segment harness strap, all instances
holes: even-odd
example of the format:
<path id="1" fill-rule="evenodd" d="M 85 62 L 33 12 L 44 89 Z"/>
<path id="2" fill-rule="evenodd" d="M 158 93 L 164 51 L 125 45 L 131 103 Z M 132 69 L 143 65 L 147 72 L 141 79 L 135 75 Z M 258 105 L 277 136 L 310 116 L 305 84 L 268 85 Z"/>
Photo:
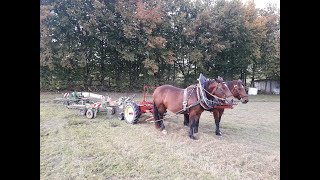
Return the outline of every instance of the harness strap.
<path id="1" fill-rule="evenodd" d="M 193 107 L 198 105 L 198 103 L 199 105 L 201 101 L 199 100 L 189 106 L 185 108 L 188 109 L 189 109 Z M 183 110 L 182 108 L 181 110 L 175 113 L 175 114 L 179 114 L 185 112 L 184 108 Z"/>
<path id="2" fill-rule="evenodd" d="M 197 91 L 197 93 L 199 93 L 198 99 L 200 99 L 203 101 L 200 103 L 203 107 L 204 103 L 206 107 L 210 107 L 210 106 L 207 102 L 207 100 L 206 102 L 207 97 L 204 91 L 205 89 L 199 80 Z M 203 108 L 206 109 L 208 108 Z"/>
<path id="3" fill-rule="evenodd" d="M 187 100 L 188 102 L 187 97 L 187 88 L 184 89 L 183 102 L 182 103 L 183 107 L 183 111 L 185 111 L 187 107 Z"/>
<path id="4" fill-rule="evenodd" d="M 206 104 L 208 103 L 203 103 L 205 102 L 204 98 L 200 98 L 202 97 L 200 92 L 201 90 L 199 86 L 197 88 L 196 94 L 197 92 L 197 97 L 200 102 L 199 102 L 202 107 L 206 110 L 209 110 L 213 108 L 211 107 L 210 107 Z"/>
<path id="5" fill-rule="evenodd" d="M 199 104 L 200 103 L 199 99 L 198 101 L 194 103 L 189 106 L 187 106 L 188 102 L 188 100 L 191 96 L 194 90 L 197 86 L 193 86 L 195 87 L 192 87 L 192 90 L 190 94 L 189 95 L 188 97 L 188 88 L 185 88 L 184 90 L 183 99 L 183 103 L 182 101 L 183 108 L 177 112 L 175 113 L 177 114 L 182 113 Z"/>

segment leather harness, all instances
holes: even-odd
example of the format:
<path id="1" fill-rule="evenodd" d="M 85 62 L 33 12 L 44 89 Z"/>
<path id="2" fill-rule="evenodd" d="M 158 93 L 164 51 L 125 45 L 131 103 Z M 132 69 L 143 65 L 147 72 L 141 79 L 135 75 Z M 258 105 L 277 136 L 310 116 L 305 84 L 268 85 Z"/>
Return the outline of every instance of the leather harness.
<path id="1" fill-rule="evenodd" d="M 199 80 L 198 78 L 199 83 L 193 87 L 191 92 L 188 97 L 188 88 L 185 88 L 183 94 L 183 99 L 182 103 L 183 107 L 180 111 L 176 112 L 176 114 L 184 113 L 187 111 L 189 111 L 189 109 L 199 104 L 206 110 L 209 111 L 214 108 L 217 103 L 218 103 L 216 99 L 212 100 L 207 99 L 206 95 L 204 91 L 204 87 L 201 85 L 204 83 L 201 83 L 205 77 L 201 74 L 200 75 Z M 187 106 L 189 98 L 194 90 L 195 88 L 196 90 L 196 92 L 198 101 L 195 102 L 189 106 Z"/>

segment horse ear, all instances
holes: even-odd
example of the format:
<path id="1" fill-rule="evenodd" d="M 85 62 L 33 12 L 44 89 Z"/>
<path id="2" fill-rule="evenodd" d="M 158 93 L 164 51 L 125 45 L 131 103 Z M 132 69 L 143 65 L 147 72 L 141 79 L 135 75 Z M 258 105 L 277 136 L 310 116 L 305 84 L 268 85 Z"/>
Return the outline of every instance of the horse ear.
<path id="1" fill-rule="evenodd" d="M 217 80 L 223 81 L 223 78 L 219 76 L 218 76 Z"/>

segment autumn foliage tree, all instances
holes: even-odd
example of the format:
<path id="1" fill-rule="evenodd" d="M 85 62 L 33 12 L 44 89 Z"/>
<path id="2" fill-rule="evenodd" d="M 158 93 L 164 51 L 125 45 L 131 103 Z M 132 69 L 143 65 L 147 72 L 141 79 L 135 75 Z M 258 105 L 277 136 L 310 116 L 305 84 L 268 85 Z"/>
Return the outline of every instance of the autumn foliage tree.
<path id="1" fill-rule="evenodd" d="M 257 9 L 253 1 L 243 2 L 239 0 L 228 1 L 224 0 L 181 0 L 177 1 L 165 0 L 158 0 L 152 1 L 142 0 L 40 0 L 40 82 L 42 90 L 53 90 L 120 91 L 141 90 L 144 84 L 152 85 L 171 84 L 184 87 L 195 82 L 201 72 L 213 78 L 219 76 L 229 79 L 239 78 L 253 81 L 258 78 L 270 78 L 280 80 L 280 11 L 275 6 L 270 5 L 264 9 Z"/>

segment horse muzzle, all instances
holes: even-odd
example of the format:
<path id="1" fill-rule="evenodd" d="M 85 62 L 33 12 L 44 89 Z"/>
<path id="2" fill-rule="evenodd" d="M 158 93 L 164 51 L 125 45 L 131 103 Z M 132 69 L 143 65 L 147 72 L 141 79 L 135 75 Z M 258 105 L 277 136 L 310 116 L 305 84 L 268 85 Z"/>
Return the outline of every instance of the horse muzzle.
<path id="1" fill-rule="evenodd" d="M 240 101 L 244 104 L 248 103 L 249 101 L 248 97 L 243 97 L 245 98 L 241 98 Z"/>
<path id="2" fill-rule="evenodd" d="M 227 98 L 226 99 L 227 103 L 229 104 L 233 104 L 234 100 L 234 97 L 232 96 Z"/>

